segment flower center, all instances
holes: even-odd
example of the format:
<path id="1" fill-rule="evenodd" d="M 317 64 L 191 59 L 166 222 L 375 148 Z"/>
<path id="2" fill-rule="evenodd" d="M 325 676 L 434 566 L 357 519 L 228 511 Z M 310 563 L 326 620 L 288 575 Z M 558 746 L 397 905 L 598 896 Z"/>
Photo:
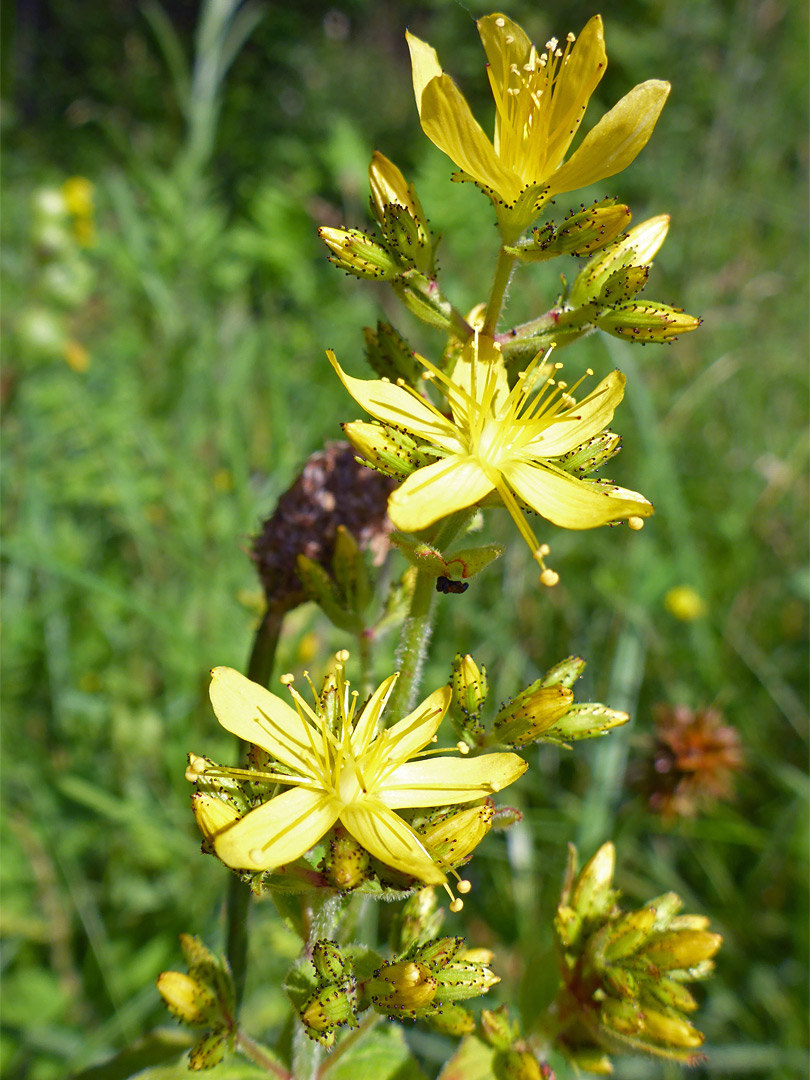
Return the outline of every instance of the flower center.
<path id="1" fill-rule="evenodd" d="M 477 440 L 474 450 L 476 456 L 481 465 L 498 469 L 509 449 L 511 441 L 508 437 L 511 429 L 511 425 L 506 426 L 502 420 L 492 418 L 484 422 Z"/>
<path id="2" fill-rule="evenodd" d="M 348 757 L 344 761 L 340 769 L 339 777 L 337 779 L 337 788 L 336 793 L 340 801 L 345 805 L 349 805 L 365 795 L 365 791 L 362 785 L 354 758 Z"/>

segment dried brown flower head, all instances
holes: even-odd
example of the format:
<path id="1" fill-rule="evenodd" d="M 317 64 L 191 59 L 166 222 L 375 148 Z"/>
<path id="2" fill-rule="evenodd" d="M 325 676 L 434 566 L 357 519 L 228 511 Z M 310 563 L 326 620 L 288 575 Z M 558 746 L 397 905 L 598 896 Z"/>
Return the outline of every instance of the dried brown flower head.
<path id="1" fill-rule="evenodd" d="M 666 818 L 695 816 L 699 810 L 709 808 L 716 800 L 730 798 L 733 794 L 733 776 L 743 767 L 744 758 L 739 731 L 727 723 L 720 711 L 710 708 L 693 710 L 684 705 L 661 705 L 654 710 L 655 728 L 650 755 L 638 777 L 638 785 L 647 796 L 649 807 Z"/>
<path id="2" fill-rule="evenodd" d="M 253 541 L 251 553 L 264 588 L 269 609 L 281 614 L 306 601 L 307 597 L 296 571 L 296 559 L 300 553 L 328 568 L 332 558 L 338 526 L 345 526 L 362 548 L 371 548 L 375 563 L 381 562 L 387 548 L 387 537 L 391 527 L 386 514 L 388 496 L 395 485 L 394 481 L 371 470 L 355 461 L 355 452 L 348 443 L 332 442 L 309 457 L 296 481 L 280 498 L 274 512 L 265 522 Z"/>

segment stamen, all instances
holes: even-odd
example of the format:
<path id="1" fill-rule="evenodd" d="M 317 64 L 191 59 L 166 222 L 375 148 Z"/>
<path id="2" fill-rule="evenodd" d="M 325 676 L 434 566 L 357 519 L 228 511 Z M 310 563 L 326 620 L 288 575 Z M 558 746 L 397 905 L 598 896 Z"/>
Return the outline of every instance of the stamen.
<path id="1" fill-rule="evenodd" d="M 635 531 L 641 530 L 644 526 L 644 520 L 640 517 L 636 516 L 632 516 L 627 519 L 627 524 L 629 528 Z"/>
<path id="2" fill-rule="evenodd" d="M 458 882 L 456 887 L 458 892 L 464 894 L 468 894 L 472 888 L 472 884 L 469 880 L 465 879 L 460 879 Z"/>

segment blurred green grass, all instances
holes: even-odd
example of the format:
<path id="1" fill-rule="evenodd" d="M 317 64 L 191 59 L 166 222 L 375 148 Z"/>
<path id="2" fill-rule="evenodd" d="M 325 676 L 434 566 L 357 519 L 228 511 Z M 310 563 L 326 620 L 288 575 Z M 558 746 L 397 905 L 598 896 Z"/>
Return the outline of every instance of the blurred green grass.
<path id="1" fill-rule="evenodd" d="M 434 228 L 445 235 L 440 256 L 448 293 L 468 307 L 483 297 L 479 268 L 497 246 L 486 203 L 475 189 L 446 183 L 452 168 L 419 132 L 403 38 L 405 24 L 434 44 L 482 117 L 489 107 L 476 31 L 464 7 L 440 2 L 266 5 L 221 83 L 204 83 L 204 59 L 224 53 L 204 41 L 196 73 L 178 58 L 192 58 L 197 5 L 168 5 L 175 43 L 157 9 L 60 2 L 38 16 L 21 4 L 5 38 L 3 197 L 4 424 L 3 937 L 2 1074 L 48 1080 L 100 1060 L 165 1020 L 153 982 L 159 971 L 178 962 L 177 933 L 196 932 L 218 945 L 224 872 L 200 857 L 182 769 L 188 750 L 229 756 L 206 701 L 207 668 L 218 662 L 243 667 L 250 644 L 257 587 L 246 551 L 251 535 L 305 459 L 356 412 L 326 366 L 324 348 L 361 373 L 361 326 L 394 316 L 424 350 L 438 344 L 424 328 L 401 321 L 388 293 L 336 274 L 318 244 L 316 224 L 364 224 L 368 157 L 377 146 L 414 178 Z M 509 543 L 508 553 L 461 598 L 444 597 L 425 685 L 442 683 L 457 648 L 487 664 L 498 700 L 571 651 L 589 659 L 581 694 L 632 711 L 634 724 L 572 754 L 537 753 L 534 784 L 521 786 L 525 824 L 477 858 L 467 928 L 497 945 L 505 987 L 532 1017 L 549 976 L 547 927 L 570 839 L 589 851 L 609 836 L 618 842 L 620 887 L 639 901 L 673 887 L 727 938 L 700 1017 L 711 1061 L 694 1075 L 806 1076 L 807 863 L 806 224 L 805 14 L 777 1 L 604 4 L 610 66 L 592 116 L 646 77 L 670 78 L 674 92 L 649 146 L 628 172 L 576 200 L 617 193 L 640 219 L 669 211 L 674 221 L 646 292 L 705 317 L 702 329 L 671 347 L 637 349 L 599 336 L 565 354 L 573 369 L 622 367 L 630 389 L 616 422 L 625 442 L 612 476 L 650 496 L 658 513 L 643 533 L 548 534 L 562 585 L 539 595 L 526 551 L 496 514 L 486 529 Z M 734 803 L 673 828 L 648 813 L 623 779 L 658 701 L 718 705 L 742 734 L 748 764 Z M 84 174 L 95 184 L 95 246 L 76 254 L 88 281 L 71 297 L 55 289 L 34 239 L 33 191 Z M 254 912 L 247 1022 L 272 1033 L 282 1020 L 277 984 L 296 948 L 266 904 Z M 583 26 L 592 6 L 515 2 L 508 10 L 538 41 Z M 302 666 L 301 641 L 319 648 L 313 666 L 340 640 L 306 607 L 290 619 L 277 670 Z M 558 265 L 525 271 L 513 286 L 510 318 L 537 313 L 558 289 Z M 31 340 L 30 311 L 46 312 L 91 358 L 83 373 Z M 691 624 L 676 622 L 662 606 L 667 589 L 688 582 L 705 598 L 708 616 Z M 620 1062 L 617 1077 L 678 1075 L 664 1066 Z M 380 675 L 391 669 L 390 643 L 375 658 Z"/>

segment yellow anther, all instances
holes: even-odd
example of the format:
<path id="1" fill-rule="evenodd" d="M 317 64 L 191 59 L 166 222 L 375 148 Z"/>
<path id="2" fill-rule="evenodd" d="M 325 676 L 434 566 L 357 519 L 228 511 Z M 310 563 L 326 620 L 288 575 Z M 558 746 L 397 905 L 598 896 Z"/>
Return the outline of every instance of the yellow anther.
<path id="1" fill-rule="evenodd" d="M 627 524 L 629 528 L 635 531 L 641 530 L 644 526 L 644 520 L 640 517 L 636 516 L 632 516 L 627 519 Z"/>
<path id="2" fill-rule="evenodd" d="M 472 883 L 466 879 L 462 879 L 458 881 L 456 886 L 458 893 L 466 894 L 470 892 L 472 888 Z"/>
<path id="3" fill-rule="evenodd" d="M 293 674 L 289 673 L 285 673 L 280 677 L 280 681 L 282 685 L 289 686 L 294 682 L 294 678 Z"/>
<path id="4" fill-rule="evenodd" d="M 450 911 L 454 913 L 458 913 L 463 909 L 464 905 L 463 901 L 459 898 L 455 898 L 450 904 L 449 907 Z"/>
<path id="5" fill-rule="evenodd" d="M 341 663 L 347 662 L 350 657 L 350 653 L 345 649 L 340 649 L 335 655 L 337 661 Z"/>
<path id="6" fill-rule="evenodd" d="M 540 574 L 540 580 L 542 584 L 548 587 L 553 587 L 560 581 L 559 574 L 555 571 L 547 568 Z"/>
<path id="7" fill-rule="evenodd" d="M 456 745 L 458 752 L 463 756 L 469 754 L 469 746 L 465 743 L 463 741 L 459 741 Z"/>

